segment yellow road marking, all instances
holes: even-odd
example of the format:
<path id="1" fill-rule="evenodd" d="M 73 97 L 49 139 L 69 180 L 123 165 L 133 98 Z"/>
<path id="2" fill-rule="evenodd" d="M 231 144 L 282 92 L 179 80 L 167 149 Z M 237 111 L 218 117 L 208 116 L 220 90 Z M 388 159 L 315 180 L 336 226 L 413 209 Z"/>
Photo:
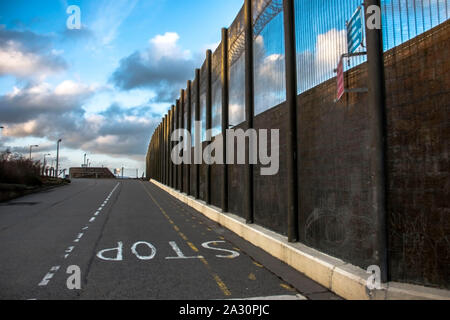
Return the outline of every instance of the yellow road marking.
<path id="1" fill-rule="evenodd" d="M 280 286 L 285 289 L 289 291 L 295 291 L 295 289 L 288 285 L 283 283 L 281 283 Z"/>
<path id="2" fill-rule="evenodd" d="M 231 296 L 231 292 L 228 289 L 225 284 L 220 278 L 217 274 L 214 274 L 213 276 L 217 284 L 224 294 L 226 296 Z"/>
<path id="3" fill-rule="evenodd" d="M 165 211 L 159 204 L 156 200 L 143 184 L 141 183 L 142 186 L 146 192 L 152 200 L 157 206 L 163 214 L 169 221 L 169 222 L 172 221 L 172 224 L 182 239 L 186 241 L 190 248 L 195 252 L 199 252 L 198 248 L 192 243 L 188 241 L 188 239 L 173 222 Z M 216 283 L 225 296 L 231 296 L 231 293 L 224 282 L 222 280 L 216 273 L 214 273 L 205 258 L 201 258 L 202 263 L 204 264 L 210 273 L 213 277 Z M 195 219 L 194 216 L 193 219 Z"/>
<path id="4" fill-rule="evenodd" d="M 188 239 L 184 234 L 184 233 L 179 232 L 179 234 L 182 238 L 183 240 L 188 241 Z"/>
<path id="5" fill-rule="evenodd" d="M 196 246 L 192 243 L 188 241 L 187 243 L 190 248 L 195 252 L 199 252 L 199 251 Z"/>

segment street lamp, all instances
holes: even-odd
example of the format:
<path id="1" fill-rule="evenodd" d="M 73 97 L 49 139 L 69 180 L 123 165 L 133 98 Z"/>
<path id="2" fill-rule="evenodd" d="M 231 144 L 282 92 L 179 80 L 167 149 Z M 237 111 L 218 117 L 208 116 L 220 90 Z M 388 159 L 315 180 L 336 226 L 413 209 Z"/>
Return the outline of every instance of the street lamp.
<path id="1" fill-rule="evenodd" d="M 59 161 L 59 150 L 60 144 L 62 141 L 62 139 L 59 139 L 57 142 L 57 150 L 56 167 L 55 175 L 56 179 L 58 177 Z"/>
<path id="2" fill-rule="evenodd" d="M 45 154 L 44 156 L 43 167 L 42 171 L 42 175 L 44 175 L 45 171 L 46 163 L 46 156 L 51 156 L 51 154 L 47 153 L 49 154 Z"/>
<path id="3" fill-rule="evenodd" d="M 85 152 L 84 157 L 84 161 L 83 166 L 86 167 L 86 158 L 87 154 Z"/>
<path id="4" fill-rule="evenodd" d="M 29 153 L 29 158 L 31 162 L 32 159 L 32 148 L 36 147 L 35 148 L 39 147 L 39 145 L 30 145 L 29 150 L 30 150 Z"/>

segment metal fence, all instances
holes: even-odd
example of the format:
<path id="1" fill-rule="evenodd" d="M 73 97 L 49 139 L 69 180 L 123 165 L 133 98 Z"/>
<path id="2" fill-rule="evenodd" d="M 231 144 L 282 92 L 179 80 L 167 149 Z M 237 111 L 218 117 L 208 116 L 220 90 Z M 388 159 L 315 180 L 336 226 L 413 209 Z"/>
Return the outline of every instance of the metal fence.
<path id="1" fill-rule="evenodd" d="M 244 16 L 244 9 L 243 7 L 228 30 L 228 68 L 229 98 L 229 122 L 231 126 L 235 126 L 245 121 L 245 60 L 244 53 L 245 49 Z"/>
<path id="2" fill-rule="evenodd" d="M 296 45 L 297 63 L 297 73 L 298 93 L 302 93 L 335 76 L 334 70 L 341 55 L 347 52 L 346 24 L 358 6 L 362 4 L 362 0 L 295 0 Z M 386 51 L 407 41 L 447 20 L 450 13 L 450 0 L 381 0 L 381 6 L 383 33 L 383 47 Z M 366 61 L 365 55 L 349 59 L 345 65 L 346 71 Z M 362 47 L 357 51 L 361 52 L 366 50 Z"/>
<path id="3" fill-rule="evenodd" d="M 291 181 L 297 181 L 300 152 L 296 149 L 303 137 L 299 136 L 297 115 L 303 106 L 297 104 L 298 97 L 303 97 L 336 76 L 335 70 L 342 55 L 348 53 L 347 24 L 358 8 L 378 1 L 371 0 L 347 0 L 246 0 L 231 26 L 222 33 L 223 40 L 214 53 L 209 51 L 203 64 L 162 123 L 155 131 L 150 143 L 147 158 L 147 176 L 199 198 L 233 212 L 253 222 L 254 199 L 253 184 L 257 181 L 269 186 L 271 181 L 263 181 L 258 177 L 253 178 L 253 166 L 224 165 L 213 169 L 206 165 L 190 165 L 184 169 L 174 165 L 170 159 L 173 143 L 169 140 L 171 132 L 179 126 L 189 128 L 192 134 L 192 146 L 195 146 L 194 120 L 202 120 L 201 132 L 197 132 L 203 145 L 208 144 L 207 130 L 212 128 L 212 135 L 217 137 L 231 127 L 253 128 L 253 119 L 258 119 L 258 125 L 279 126 L 283 133 L 283 144 L 280 148 L 283 159 L 287 158 L 277 178 L 273 180 L 272 192 L 284 192 L 273 199 L 283 199 L 288 205 L 272 205 L 263 210 L 271 210 L 270 219 L 285 219 L 287 215 L 290 222 L 273 224 L 289 228 L 279 231 L 288 235 L 290 240 L 300 240 L 294 232 L 305 228 L 305 220 L 296 225 L 298 191 Z M 450 13 L 450 0 L 380 0 L 383 42 L 376 53 L 381 62 L 383 53 L 396 48 L 408 41 L 447 21 Z M 338 246 L 346 246 L 346 254 L 362 250 L 368 259 L 356 259 L 353 263 L 361 265 L 377 262 L 379 247 L 374 247 L 380 234 L 366 236 L 357 227 L 349 231 L 337 230 L 340 217 L 333 212 L 327 216 L 332 227 L 326 225 L 314 226 L 314 237 L 325 234 L 336 243 L 339 238 L 334 232 L 352 233 L 348 240 L 338 244 L 332 254 L 343 252 Z M 348 207 L 375 208 L 366 200 L 372 196 L 373 190 L 364 185 L 366 193 L 352 201 L 346 198 L 319 199 L 329 190 L 316 189 L 318 196 L 305 201 L 310 208 L 325 206 L 329 203 L 342 203 Z M 363 29 L 364 41 L 356 52 L 365 53 L 345 60 L 344 71 L 352 72 L 368 61 L 365 52 L 369 52 L 371 30 Z M 355 173 L 361 181 L 370 176 L 373 168 L 362 148 L 355 145 L 364 140 L 365 136 L 350 142 L 355 158 L 366 162 Z M 363 130 L 366 125 L 374 132 L 382 126 L 371 113 L 354 131 L 370 137 L 374 136 Z M 327 181 L 331 183 L 343 172 L 332 158 L 325 166 L 331 175 Z M 313 93 L 320 104 L 327 99 L 335 85 L 325 85 L 323 96 Z M 370 212 L 364 212 L 371 218 L 365 220 L 358 216 L 349 216 L 351 221 L 380 221 Z M 320 249 L 329 244 L 323 239 L 311 239 L 305 238 Z M 313 225 L 320 216 L 312 209 L 306 222 Z M 346 177 L 351 180 L 342 182 L 343 189 L 352 189 L 354 185 L 348 186 L 353 177 Z M 275 214 L 279 208 L 288 208 L 289 214 Z M 311 121 L 328 115 L 311 113 Z M 335 112 L 337 104 L 327 105 L 327 111 Z M 360 96 L 355 94 L 351 97 L 353 105 Z M 369 74 L 368 86 L 373 85 L 373 77 Z M 312 139 L 318 138 L 318 134 L 307 135 Z M 283 111 L 273 112 L 280 105 Z M 309 189 L 305 196 L 315 194 Z M 305 152 L 320 152 L 319 148 Z M 363 72 L 358 72 L 353 81 Z M 307 168 L 311 173 L 315 168 Z M 372 72 L 367 68 L 366 73 Z"/>
<path id="4" fill-rule="evenodd" d="M 294 0 L 297 93 L 302 93 L 334 77 L 337 64 L 342 54 L 347 52 L 346 24 L 358 6 L 362 5 L 361 0 Z M 252 33 L 253 63 L 249 72 L 253 72 L 254 115 L 257 115 L 284 102 L 286 98 L 285 48 L 283 14 L 283 0 L 252 0 L 251 4 L 252 10 Z M 448 20 L 450 13 L 450 0 L 381 0 L 383 36 L 383 49 L 387 51 Z M 246 72 L 245 55 L 245 28 L 244 6 L 228 30 L 228 76 L 229 122 L 230 126 L 235 126 L 245 121 L 245 76 Z M 212 124 L 213 136 L 221 133 L 222 86 L 221 77 L 222 56 L 221 43 L 212 56 L 211 84 L 212 108 Z M 206 63 L 201 67 L 200 86 L 200 120 L 202 120 L 202 141 L 206 141 L 206 116 L 208 71 Z M 345 66 L 346 71 L 366 61 L 366 56 L 349 58 Z M 195 113 L 195 100 L 194 98 L 192 111 L 192 120 Z M 362 53 L 365 49 L 362 45 L 357 51 Z M 195 85 L 192 90 L 192 96 L 196 94 Z"/>
<path id="5" fill-rule="evenodd" d="M 254 68 L 254 95 L 255 99 L 254 106 L 255 116 L 285 101 L 286 99 L 285 67 L 284 52 L 285 52 L 284 43 L 283 5 L 281 0 L 268 1 L 266 0 L 253 1 L 253 22 L 253 48 L 254 52 L 253 56 Z"/>
<path id="6" fill-rule="evenodd" d="M 407 41 L 447 20 L 450 14 L 450 0 L 383 0 L 382 3 L 384 50 L 386 51 Z"/>

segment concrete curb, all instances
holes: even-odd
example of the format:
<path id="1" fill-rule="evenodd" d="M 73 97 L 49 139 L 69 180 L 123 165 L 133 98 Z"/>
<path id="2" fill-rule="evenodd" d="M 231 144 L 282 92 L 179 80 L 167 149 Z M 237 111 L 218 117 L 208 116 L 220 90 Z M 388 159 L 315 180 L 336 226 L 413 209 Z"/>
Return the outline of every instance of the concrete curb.
<path id="1" fill-rule="evenodd" d="M 386 283 L 381 290 L 369 290 L 366 285 L 369 275 L 362 269 L 299 243 L 289 243 L 286 237 L 257 225 L 249 225 L 240 217 L 230 213 L 222 213 L 220 209 L 207 205 L 203 202 L 164 185 L 151 179 L 150 182 L 224 227 L 292 267 L 345 299 L 354 300 L 409 300 L 413 299 L 426 300 L 450 300 L 450 291 L 393 282 Z"/>

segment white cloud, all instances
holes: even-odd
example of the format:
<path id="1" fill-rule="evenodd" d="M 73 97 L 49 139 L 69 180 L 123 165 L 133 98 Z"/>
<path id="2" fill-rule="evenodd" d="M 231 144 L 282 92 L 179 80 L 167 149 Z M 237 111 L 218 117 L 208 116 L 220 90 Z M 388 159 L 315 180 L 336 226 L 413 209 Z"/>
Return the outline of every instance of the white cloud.
<path id="1" fill-rule="evenodd" d="M 303 92 L 335 76 L 334 72 L 341 54 L 346 53 L 346 31 L 344 30 L 331 29 L 325 33 L 317 35 L 315 46 L 297 54 L 298 68 L 298 84 L 300 92 Z"/>
<path id="2" fill-rule="evenodd" d="M 71 80 L 66 80 L 61 83 L 54 89 L 54 93 L 57 95 L 62 96 L 70 96 L 83 95 L 88 94 L 95 91 L 96 90 L 96 86 L 92 85 L 93 86 L 88 86 L 81 83 L 78 83 Z"/>
<path id="3" fill-rule="evenodd" d="M 4 129 L 4 133 L 6 136 L 19 137 L 25 137 L 33 134 L 36 130 L 38 126 L 38 124 L 36 120 L 31 120 L 24 123 L 19 124 L 11 125 Z"/>
<path id="4" fill-rule="evenodd" d="M 49 64 L 49 60 L 45 57 L 35 53 L 22 51 L 16 43 L 11 40 L 6 47 L 0 47 L 0 75 L 13 75 L 21 78 L 34 76 L 38 74 L 43 77 L 59 72 L 61 68 L 54 68 L 54 65 Z"/>
<path id="5" fill-rule="evenodd" d="M 0 25 L 0 76 L 5 75 L 11 75 L 18 78 L 23 78 L 44 79 L 48 76 L 59 72 L 67 68 L 65 61 L 60 56 L 61 52 L 51 48 L 52 37 L 38 35 L 29 31 L 24 32 L 7 30 Z"/>
<path id="6" fill-rule="evenodd" d="M 157 60 L 161 60 L 162 58 L 191 59 L 191 54 L 189 50 L 183 50 L 177 43 L 180 38 L 178 34 L 174 32 L 167 32 L 163 35 L 157 35 L 149 41 L 150 45 L 150 49 L 145 53 L 148 55 Z"/>
<path id="7" fill-rule="evenodd" d="M 37 84 L 29 84 L 23 88 L 14 87 L 12 91 L 0 97 L 0 117 L 4 123 L 8 123 L 12 124 L 23 123 L 35 119 L 39 116 L 47 116 L 51 117 L 55 112 L 59 113 L 72 112 L 83 113 L 82 106 L 84 102 L 94 94 L 97 89 L 95 86 L 90 86 L 69 80 L 65 80 L 56 86 L 53 86 L 46 82 L 41 82 Z"/>
<path id="8" fill-rule="evenodd" d="M 316 65 L 325 68 L 333 70 L 337 65 L 340 55 L 346 52 L 346 30 L 340 30 L 332 29 L 327 32 L 323 34 L 318 35 L 317 39 L 316 48 Z"/>
<path id="9" fill-rule="evenodd" d="M 195 68 L 200 65 L 201 59 L 199 55 L 193 56 L 189 50 L 184 50 L 178 43 L 180 37 L 177 33 L 171 32 L 167 32 L 164 34 L 158 35 L 149 40 L 149 47 L 143 51 L 137 51 L 126 57 L 121 60 L 119 66 L 111 76 L 110 81 L 117 87 L 123 90 L 145 89 L 151 89 L 154 94 L 152 102 L 159 103 L 172 103 L 179 94 L 181 88 L 185 87 L 187 80 L 192 78 Z"/>

